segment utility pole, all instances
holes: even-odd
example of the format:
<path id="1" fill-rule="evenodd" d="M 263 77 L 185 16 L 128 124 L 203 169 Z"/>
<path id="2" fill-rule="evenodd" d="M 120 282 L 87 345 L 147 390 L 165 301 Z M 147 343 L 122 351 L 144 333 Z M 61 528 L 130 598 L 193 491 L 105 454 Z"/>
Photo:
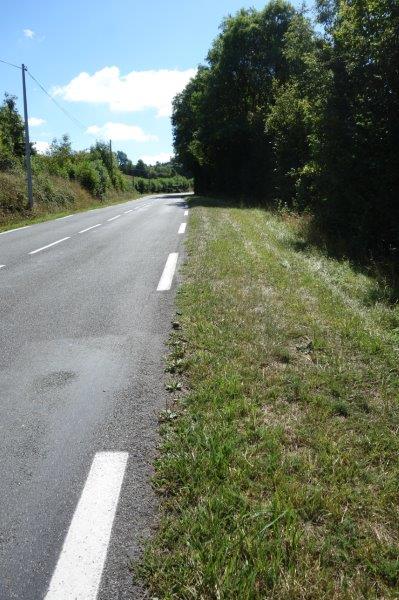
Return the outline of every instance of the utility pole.
<path id="1" fill-rule="evenodd" d="M 28 119 L 27 100 L 26 90 L 25 73 L 27 67 L 22 63 L 22 73 L 23 93 L 24 115 L 25 139 L 25 162 L 27 183 L 28 199 L 28 206 L 30 210 L 33 209 L 33 199 L 32 182 L 31 159 L 29 133 Z"/>

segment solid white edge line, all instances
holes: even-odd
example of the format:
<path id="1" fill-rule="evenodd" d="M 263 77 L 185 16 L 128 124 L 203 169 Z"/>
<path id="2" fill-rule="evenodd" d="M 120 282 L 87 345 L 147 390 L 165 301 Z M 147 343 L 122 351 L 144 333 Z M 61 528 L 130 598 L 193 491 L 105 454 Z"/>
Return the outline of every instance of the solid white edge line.
<path id="1" fill-rule="evenodd" d="M 120 213 L 119 215 L 117 215 L 107 220 L 109 222 L 110 222 L 120 217 L 121 217 Z"/>
<path id="2" fill-rule="evenodd" d="M 56 245 L 60 243 L 69 239 L 70 239 L 70 236 L 63 238 L 45 246 L 30 252 L 29 251 L 29 255 L 33 255 L 41 251 Z"/>
<path id="3" fill-rule="evenodd" d="M 96 224 L 78 232 L 80 234 L 84 233 L 90 230 L 98 227 L 102 225 L 100 224 Z"/>
<path id="4" fill-rule="evenodd" d="M 60 220 L 72 217 L 74 215 L 70 214 L 72 215 L 68 215 L 66 216 L 60 217 L 54 220 Z"/>
<path id="5" fill-rule="evenodd" d="M 0 235 L 2 235 L 10 233 L 17 231 L 19 231 L 33 226 L 31 225 L 27 225 L 29 226 L 25 226 L 8 230 L 1 232 L 0 231 Z"/>
<path id="6" fill-rule="evenodd" d="M 185 222 L 181 224 L 178 231 L 178 234 L 184 234 L 186 229 L 187 223 L 186 224 Z"/>
<path id="7" fill-rule="evenodd" d="M 188 216 L 189 213 L 188 210 L 185 210 L 184 212 L 184 216 Z"/>
<path id="8" fill-rule="evenodd" d="M 160 280 L 156 291 L 165 291 L 170 290 L 172 284 L 173 278 L 176 268 L 178 257 L 178 253 L 171 253 L 168 257 Z"/>
<path id="9" fill-rule="evenodd" d="M 128 459 L 128 452 L 99 452 L 95 456 L 88 476 L 69 528 L 54 572 L 46 595 L 44 600 L 95 600 L 97 595 L 105 562 L 118 502 Z"/>

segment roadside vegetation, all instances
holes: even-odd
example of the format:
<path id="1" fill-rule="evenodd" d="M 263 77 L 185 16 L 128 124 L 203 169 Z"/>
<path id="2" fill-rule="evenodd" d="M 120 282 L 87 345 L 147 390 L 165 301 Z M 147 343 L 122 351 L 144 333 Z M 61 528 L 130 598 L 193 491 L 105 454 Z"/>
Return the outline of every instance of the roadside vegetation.
<path id="1" fill-rule="evenodd" d="M 396 0 L 316 0 L 312 14 L 283 0 L 273 0 L 262 10 L 243 10 L 223 21 L 220 33 L 195 77 L 175 100 L 173 118 L 176 150 L 179 161 L 194 174 L 196 191 L 204 194 L 215 193 L 254 199 L 265 205 L 282 206 L 312 213 L 317 229 L 324 232 L 323 241 L 338 255 L 349 255 L 363 261 L 386 261 L 389 271 L 395 271 L 399 262 L 399 70 L 399 8 Z"/>
<path id="2" fill-rule="evenodd" d="M 125 172 L 121 160 L 122 152 L 112 153 L 104 142 L 97 142 L 89 150 L 73 151 L 68 135 L 53 140 L 47 153 L 39 156 L 32 145 L 33 193 L 36 206 L 32 212 L 27 209 L 27 199 L 24 163 L 24 132 L 23 121 L 17 110 L 15 97 L 6 95 L 3 103 L 0 107 L 0 228 L 15 226 L 27 221 L 41 220 L 55 214 L 87 209 L 96 205 L 109 203 L 137 197 L 141 194 L 188 191 L 193 183 L 186 177 L 182 175 L 177 163 L 158 164 L 151 167 L 139 160 L 136 166 L 137 176 L 133 167 L 132 173 Z"/>
<path id="3" fill-rule="evenodd" d="M 397 598 L 399 586 L 399 520 L 398 509 L 399 475 L 399 306 L 390 303 L 390 290 L 372 277 L 354 268 L 349 262 L 332 259 L 308 243 L 309 218 L 284 211 L 278 213 L 233 202 L 196 197 L 191 203 L 187 261 L 177 299 L 177 315 L 167 360 L 170 400 L 161 418 L 163 439 L 154 482 L 161 498 L 161 517 L 156 536 L 148 547 L 140 571 L 153 598 L 224 599 Z"/>

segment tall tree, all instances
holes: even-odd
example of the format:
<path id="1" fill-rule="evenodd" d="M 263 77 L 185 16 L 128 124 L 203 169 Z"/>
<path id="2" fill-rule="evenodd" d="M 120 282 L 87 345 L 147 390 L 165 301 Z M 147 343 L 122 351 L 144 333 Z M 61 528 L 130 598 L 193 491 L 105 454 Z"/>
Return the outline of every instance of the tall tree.
<path id="1" fill-rule="evenodd" d="M 142 159 L 139 159 L 134 167 L 133 172 L 134 175 L 138 177 L 148 178 L 149 172 L 148 173 L 148 168 L 147 166 Z"/>
<path id="2" fill-rule="evenodd" d="M 394 0 L 319 0 L 319 17 L 324 23 L 332 45 L 331 64 L 333 75 L 333 85 L 320 134 L 323 143 L 320 164 L 321 179 L 320 194 L 326 198 L 321 216 L 330 230 L 342 233 L 351 240 L 360 256 L 366 247 L 381 252 L 399 247 L 399 237 L 397 224 L 399 219 L 399 49 L 399 4 Z"/>
<path id="3" fill-rule="evenodd" d="M 205 66 L 200 67 L 196 76 L 175 99 L 173 115 L 174 138 L 177 160 L 194 176 L 196 190 L 200 192 L 220 192 L 261 198 L 265 202 L 281 201 L 298 209 L 310 208 L 331 237 L 343 239 L 348 250 L 359 255 L 369 252 L 386 254 L 399 253 L 399 41 L 399 5 L 397 0 L 317 0 L 318 18 L 323 27 L 316 30 L 305 14 L 282 0 L 273 0 L 262 10 L 242 10 L 222 23 L 221 32 L 210 49 Z"/>
<path id="4" fill-rule="evenodd" d="M 23 121 L 16 107 L 16 97 L 11 95 L 5 94 L 3 103 L 0 107 L 0 168 L 9 166 L 15 158 L 22 158 L 24 155 L 24 126 Z"/>
<path id="5" fill-rule="evenodd" d="M 274 0 L 262 11 L 242 10 L 233 17 L 226 18 L 221 27 L 221 33 L 215 41 L 207 57 L 208 66 L 200 68 L 196 77 L 175 101 L 173 121 L 175 130 L 175 145 L 179 159 L 195 176 L 197 189 L 265 194 L 269 193 L 271 172 L 270 149 L 270 140 L 265 130 L 264 123 L 274 97 L 274 80 L 285 80 L 287 73 L 287 63 L 283 53 L 284 37 L 295 11 L 291 5 L 281 0 Z"/>

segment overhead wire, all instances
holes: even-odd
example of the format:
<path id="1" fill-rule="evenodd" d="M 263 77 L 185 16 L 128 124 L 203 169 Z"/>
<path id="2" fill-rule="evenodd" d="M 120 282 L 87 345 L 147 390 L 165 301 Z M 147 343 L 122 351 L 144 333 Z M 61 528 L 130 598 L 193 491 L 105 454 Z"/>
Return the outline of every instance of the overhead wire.
<path id="1" fill-rule="evenodd" d="M 36 77 L 30 72 L 28 68 L 24 67 L 26 71 L 31 78 L 39 87 L 50 99 L 74 124 L 84 131 L 86 131 L 86 126 L 82 123 L 61 105 L 57 102 L 53 96 L 45 89 L 44 85 L 40 83 Z M 0 62 L 9 66 L 22 70 L 22 66 L 19 66 L 7 61 L 0 59 Z"/>
<path id="2" fill-rule="evenodd" d="M 22 67 L 9 62 L 2 59 L 0 59 L 0 62 L 13 67 L 21 70 L 22 68 Z"/>
<path id="3" fill-rule="evenodd" d="M 27 72 L 30 77 L 60 110 L 78 127 L 84 131 L 88 128 L 82 123 L 61 105 L 54 98 L 37 79 L 33 75 L 27 68 Z"/>

